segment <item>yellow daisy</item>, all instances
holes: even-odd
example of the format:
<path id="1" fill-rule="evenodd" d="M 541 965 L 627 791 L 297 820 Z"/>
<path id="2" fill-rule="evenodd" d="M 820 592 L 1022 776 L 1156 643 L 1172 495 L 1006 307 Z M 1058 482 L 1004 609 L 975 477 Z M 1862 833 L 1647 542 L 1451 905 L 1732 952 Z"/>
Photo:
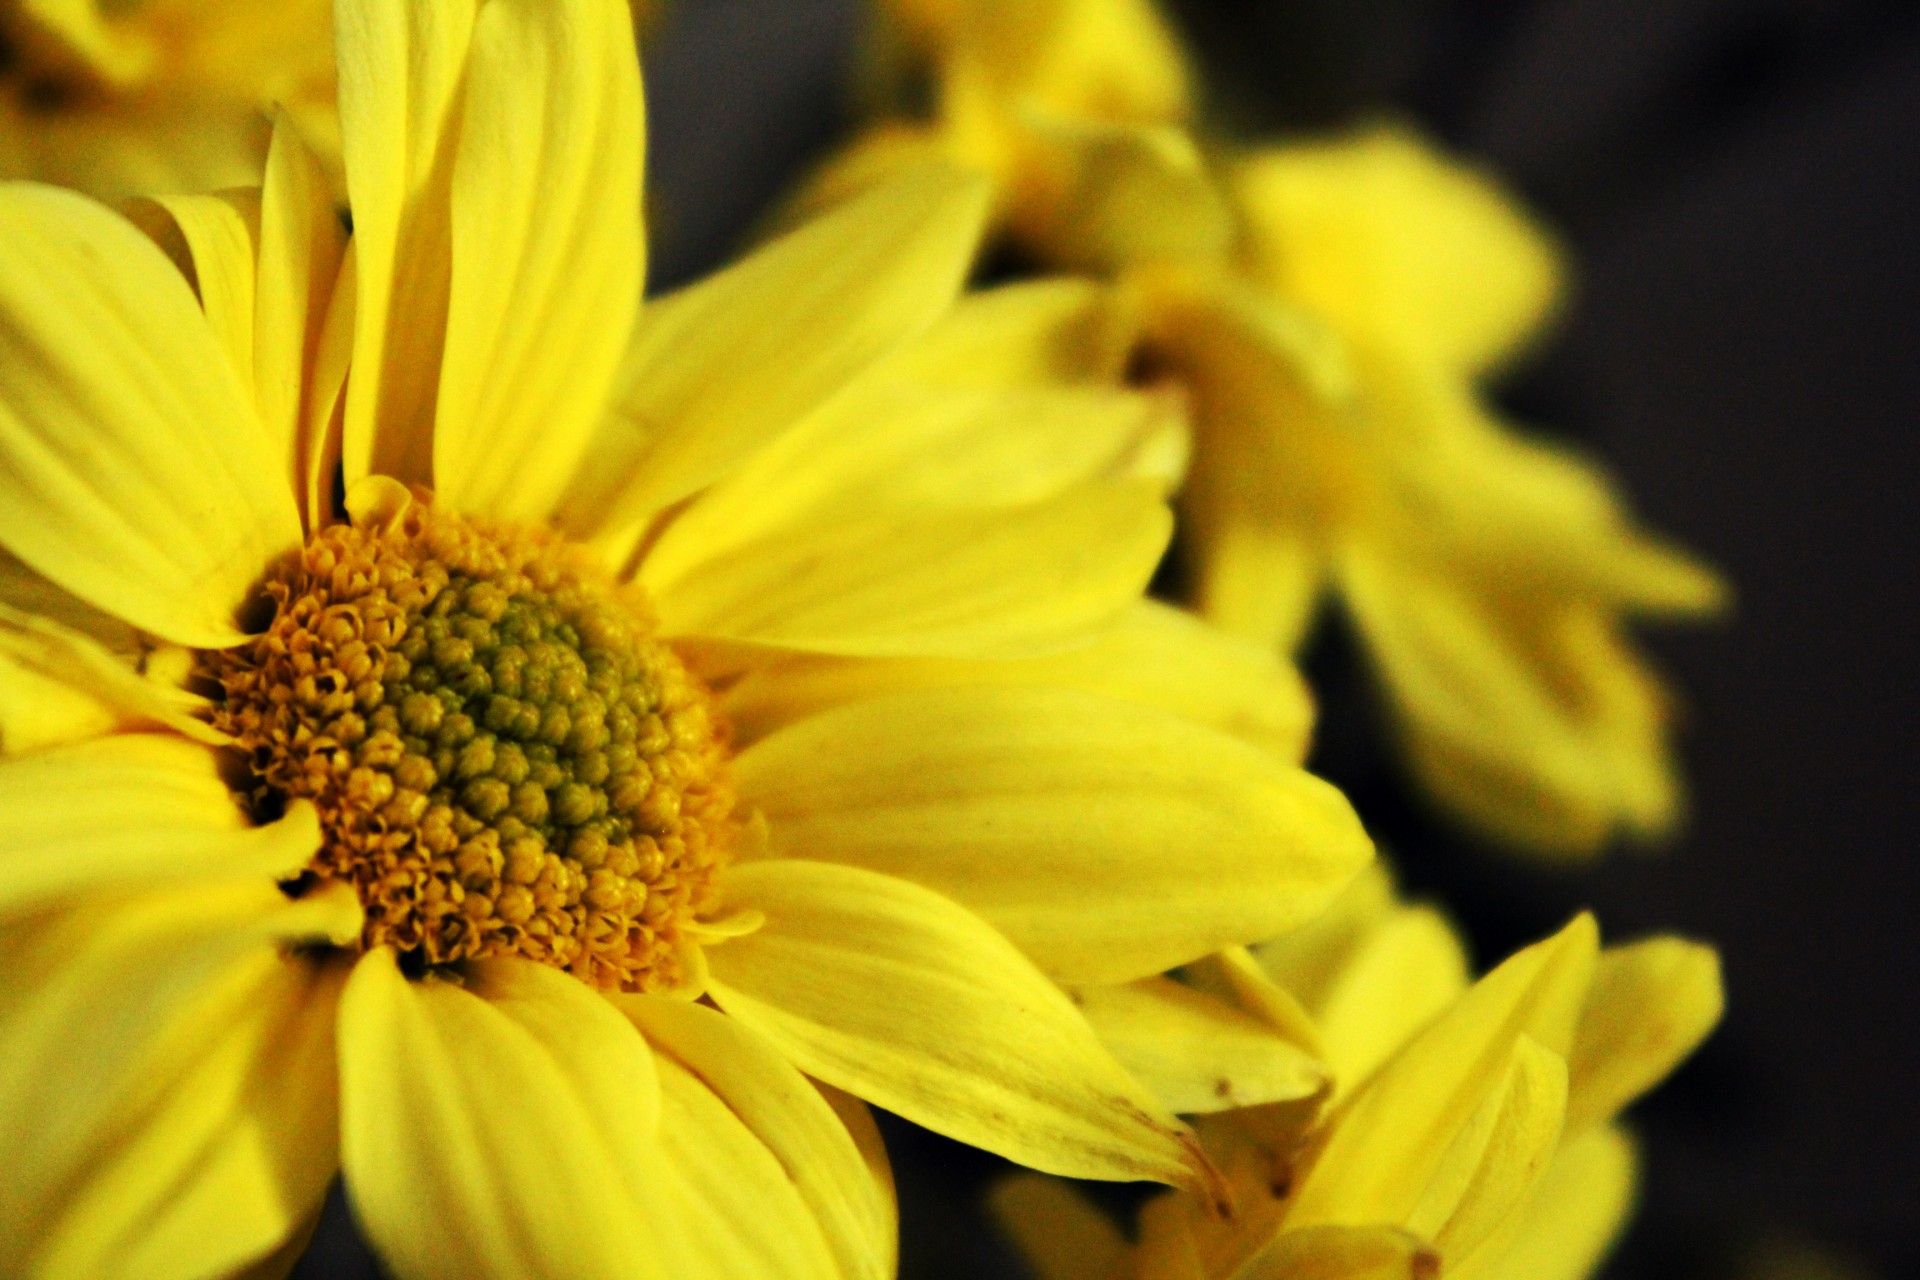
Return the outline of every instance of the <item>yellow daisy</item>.
<path id="1" fill-rule="evenodd" d="M 134 0 L 0 0 L 0 178 L 28 178 L 75 187 L 109 200 L 160 189 L 202 191 L 257 183 L 270 134 L 265 109 L 272 103 L 294 114 L 313 141 L 331 142 L 334 83 L 330 34 L 330 0 Z"/>
<path id="2" fill-rule="evenodd" d="M 1443 919 L 1428 908 L 1399 904 L 1383 874 L 1364 875 L 1324 917 L 1279 941 L 1225 958 L 1196 976 L 1301 1037 L 1328 1066 L 1331 1084 L 1316 1104 L 1249 1109 L 1206 1118 L 1200 1132 L 1236 1190 L 1237 1217 L 1228 1222 L 1181 1192 L 1146 1206 L 1135 1245 L 1060 1184 L 1029 1175 L 1000 1188 L 996 1207 L 1049 1280 L 1109 1276 L 1162 1280 L 1311 1275 L 1578 1280 L 1596 1268 L 1631 1206 L 1635 1173 L 1634 1144 L 1615 1116 L 1694 1048 L 1718 1020 L 1722 1002 L 1717 961 L 1710 949 L 1667 936 L 1602 950 L 1587 916 L 1469 985 L 1460 945 Z"/>
<path id="3" fill-rule="evenodd" d="M 1270 663 L 1138 597 L 1164 546 L 1185 435 L 1167 403 L 1117 387 L 1132 331 L 1108 294 L 1071 281 L 955 299 L 981 229 L 977 183 L 914 170 L 699 285 L 641 308 L 641 98 L 627 9 L 616 0 L 341 0 L 336 29 L 350 240 L 297 133 L 276 130 L 260 190 L 158 200 L 131 222 L 71 191 L 17 183 L 0 196 L 0 787 L 0 1040 L 0 1272 L 46 1276 L 208 1276 L 289 1266 L 336 1170 L 372 1243 L 399 1276 L 884 1276 L 892 1272 L 892 1193 L 861 1099 L 1051 1173 L 1200 1185 L 1214 1177 L 1187 1130 L 1117 1063 L 1056 982 L 1124 982 L 1293 926 L 1321 908 L 1371 855 L 1346 802 L 1271 749 L 1300 738 L 1298 693 Z"/>
<path id="4" fill-rule="evenodd" d="M 1226 174 L 1244 228 L 1233 274 L 1174 270 L 1155 279 L 1157 348 L 1197 396 L 1195 464 L 1182 503 L 1197 608 L 1231 631 L 1287 647 L 1299 644 L 1325 592 L 1338 592 L 1379 674 L 1416 779 L 1437 799 L 1490 833 L 1522 846 L 1564 854 L 1596 851 L 1618 832 L 1657 837 L 1675 825 L 1681 800 L 1667 740 L 1668 699 L 1623 635 L 1628 614 L 1693 616 L 1721 606 L 1721 583 L 1700 563 L 1634 526 L 1603 474 L 1569 450 L 1522 437 L 1494 418 L 1475 382 L 1529 340 L 1555 301 L 1560 268 L 1554 250 L 1496 187 L 1398 131 L 1376 128 L 1336 142 L 1276 148 L 1235 159 Z"/>
<path id="5" fill-rule="evenodd" d="M 1705 567 L 1635 528 L 1605 478 L 1585 459 L 1510 431 L 1486 407 L 1477 384 L 1531 339 L 1558 299 L 1562 269 L 1553 246 L 1497 187 L 1399 130 L 1373 128 L 1329 142 L 1252 149 L 1194 141 L 1191 81 L 1176 42 L 1149 0 L 1054 0 L 1020 7 L 977 0 L 885 0 L 882 121 L 828 164 L 800 203 L 824 203 L 931 152 L 990 176 L 1002 233 L 1038 263 L 1108 272 L 1138 289 L 1149 318 L 1143 363 L 1195 396 L 1195 461 L 1180 504 L 1191 603 L 1210 619 L 1254 641 L 1294 651 L 1329 597 L 1345 605 L 1378 672 L 1417 781 L 1457 814 L 1513 844 L 1562 854 L 1593 852 L 1618 833 L 1658 837 L 1676 824 L 1681 802 L 1667 741 L 1668 700 L 1622 634 L 1628 614 L 1698 615 L 1720 607 L 1725 589 Z"/>

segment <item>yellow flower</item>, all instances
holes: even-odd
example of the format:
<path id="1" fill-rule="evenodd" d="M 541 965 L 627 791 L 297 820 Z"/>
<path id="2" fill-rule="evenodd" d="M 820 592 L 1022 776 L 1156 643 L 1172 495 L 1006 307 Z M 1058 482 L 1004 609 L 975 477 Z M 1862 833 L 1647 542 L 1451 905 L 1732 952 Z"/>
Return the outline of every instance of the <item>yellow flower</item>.
<path id="1" fill-rule="evenodd" d="M 334 140 L 330 0 L 134 0 L 0 0 L 0 178 L 28 178 L 71 186 L 110 200 L 160 190 L 202 191 L 257 183 L 268 142 L 267 106 L 276 105 L 293 114 L 312 141 L 325 147 Z"/>
<path id="2" fill-rule="evenodd" d="M 1584 916 L 1469 986 L 1459 943 L 1436 912 L 1396 902 L 1384 874 L 1364 875 L 1324 917 L 1272 944 L 1228 956 L 1195 975 L 1202 986 L 1225 992 L 1303 1041 L 1326 1063 L 1332 1082 L 1316 1104 L 1258 1108 L 1205 1118 L 1200 1133 L 1236 1190 L 1236 1216 L 1226 1221 L 1184 1192 L 1148 1204 L 1134 1246 L 1059 1183 L 1026 1176 L 999 1189 L 999 1212 L 1048 1277 L 1137 1276 L 1144 1280 L 1311 1275 L 1571 1280 L 1591 1274 L 1632 1202 L 1635 1151 L 1616 1114 L 1691 1051 L 1718 1020 L 1722 1001 L 1716 957 L 1709 948 L 1666 937 L 1600 950 L 1594 924 Z"/>
<path id="3" fill-rule="evenodd" d="M 1345 140 L 1251 152 L 1227 172 L 1244 230 L 1234 273 L 1164 272 L 1153 284 L 1159 349 L 1198 398 L 1195 462 L 1182 504 L 1197 608 L 1230 631 L 1286 647 L 1299 644 L 1325 591 L 1337 591 L 1378 670 L 1416 779 L 1435 797 L 1487 831 L 1519 845 L 1557 853 L 1595 852 L 1620 830 L 1645 837 L 1667 833 L 1679 814 L 1678 788 L 1666 743 L 1667 698 L 1622 635 L 1627 613 L 1692 615 L 1719 607 L 1724 589 L 1706 568 L 1632 525 L 1603 475 L 1569 450 L 1520 437 L 1495 419 L 1475 382 L 1528 339 L 1556 300 L 1559 266 L 1552 248 L 1491 184 L 1395 130 L 1368 130 Z"/>
<path id="4" fill-rule="evenodd" d="M 826 166 L 802 202 L 840 198 L 895 166 L 936 151 L 992 177 L 1002 232 L 1041 265 L 1108 272 L 1138 287 L 1149 316 L 1146 366 L 1195 395 L 1197 447 L 1181 506 L 1191 603 L 1213 621 L 1261 643 L 1296 649 L 1329 594 L 1345 604 L 1379 673 L 1417 781 L 1459 815 L 1513 844 L 1566 855 L 1593 852 L 1618 833 L 1658 837 L 1676 824 L 1681 801 L 1666 743 L 1667 698 L 1622 635 L 1628 613 L 1690 615 L 1717 609 L 1725 591 L 1709 570 L 1632 527 L 1603 476 L 1572 452 L 1526 439 L 1493 418 L 1477 385 L 1534 335 L 1558 298 L 1561 270 L 1555 249 L 1495 186 L 1399 131 L 1373 128 L 1336 141 L 1256 149 L 1196 142 L 1188 130 L 1191 90 L 1178 47 L 1148 0 L 1058 0 L 1019 7 L 977 0 L 888 0 L 895 63 L 932 80 L 927 116 L 901 118 L 914 93 L 895 92 L 888 118 Z"/>
<path id="5" fill-rule="evenodd" d="M 615 0 L 342 0 L 337 30 L 350 241 L 297 134 L 276 130 L 260 190 L 156 201 L 133 223 L 75 193 L 29 183 L 0 192 L 0 636 L 0 1041 L 0 1272 L 48 1276 L 213 1275 L 288 1263 L 336 1170 L 370 1239 L 399 1276 L 886 1276 L 892 1270 L 892 1192 L 861 1099 L 1036 1168 L 1079 1177 L 1208 1181 L 1191 1134 L 1116 1062 L 1055 982 L 1126 982 L 1292 926 L 1322 908 L 1371 853 L 1343 799 L 1284 761 L 1304 729 L 1297 692 L 1277 664 L 1139 596 L 1163 549 L 1185 436 L 1165 402 L 1117 387 L 1132 333 L 1110 296 L 1088 283 L 1033 284 L 954 301 L 979 237 L 983 193 L 946 171 L 913 170 L 701 284 L 641 307 L 641 97 L 626 7 Z"/>

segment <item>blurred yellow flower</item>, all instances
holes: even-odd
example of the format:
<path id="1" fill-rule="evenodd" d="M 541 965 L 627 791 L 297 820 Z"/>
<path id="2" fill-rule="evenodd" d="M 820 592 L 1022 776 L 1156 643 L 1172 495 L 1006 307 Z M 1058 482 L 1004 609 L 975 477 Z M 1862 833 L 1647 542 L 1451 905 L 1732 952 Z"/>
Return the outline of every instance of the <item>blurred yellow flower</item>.
<path id="1" fill-rule="evenodd" d="M 0 178 L 26 178 L 70 186 L 109 200 L 151 192 L 193 192 L 258 184 L 269 137 L 268 109 L 276 106 L 289 113 L 324 154 L 336 147 L 330 0 L 132 0 L 0 0 Z"/>
<path id="2" fill-rule="evenodd" d="M 1344 799 L 1288 762 L 1305 733 L 1300 689 L 1279 661 L 1139 597 L 1166 544 L 1185 433 L 1165 401 L 1117 385 L 1133 340 L 1125 307 L 1082 281 L 1012 287 L 955 301 L 982 227 L 980 183 L 934 167 L 907 170 L 705 282 L 641 307 L 641 94 L 626 5 L 615 0 L 342 0 L 339 111 L 353 234 L 344 234 L 319 164 L 290 126 L 275 130 L 261 188 L 138 204 L 134 223 L 76 193 L 24 182 L 0 187 L 0 572 L 0 1040 L 0 1272 L 46 1276 L 217 1275 L 291 1259 L 337 1170 L 365 1232 L 396 1275 L 889 1276 L 894 1212 L 883 1156 L 858 1097 L 1039 1170 L 1219 1188 L 1190 1131 L 1120 1064 L 1057 983 L 1121 985 L 1299 924 L 1330 901 L 1372 853 Z"/>
<path id="3" fill-rule="evenodd" d="M 1000 1187 L 995 1208 L 1048 1280 L 1117 1276 L 1177 1280 L 1325 1275 L 1380 1277 L 1470 1276 L 1501 1280 L 1578 1280 L 1596 1268 L 1632 1203 L 1635 1164 L 1632 1140 L 1616 1123 L 1617 1114 L 1693 1049 L 1718 1020 L 1722 1001 L 1717 961 L 1709 948 L 1665 936 L 1601 951 L 1593 922 L 1585 916 L 1469 985 L 1458 940 L 1436 912 L 1396 901 L 1383 873 L 1364 874 L 1324 917 L 1274 943 L 1229 955 L 1195 971 L 1199 986 L 1227 995 L 1288 1033 L 1324 1062 L 1331 1079 L 1314 1101 L 1222 1113 L 1198 1122 L 1204 1144 L 1228 1175 L 1236 1200 L 1230 1220 L 1183 1192 L 1148 1203 L 1133 1244 L 1062 1184 L 1026 1175 Z"/>
<path id="4" fill-rule="evenodd" d="M 884 2 L 887 118 L 823 169 L 801 203 L 838 199 L 907 160 L 942 153 L 993 178 L 1003 233 L 1041 264 L 1111 273 L 1136 289 L 1147 317 L 1144 368 L 1191 393 L 1196 421 L 1195 460 L 1180 504 L 1190 604 L 1234 633 L 1293 652 L 1330 595 L 1343 602 L 1379 675 L 1416 779 L 1453 812 L 1514 845 L 1560 854 L 1593 853 L 1618 834 L 1657 837 L 1673 828 L 1682 804 L 1667 744 L 1668 700 L 1622 634 L 1629 614 L 1699 615 L 1720 607 L 1726 591 L 1710 570 L 1633 527 L 1604 477 L 1577 454 L 1514 433 L 1487 408 L 1479 384 L 1532 339 L 1561 294 L 1558 252 L 1498 187 L 1398 129 L 1374 127 L 1335 140 L 1256 149 L 1197 143 L 1188 128 L 1191 90 L 1177 46 L 1147 0 L 1060 0 L 1039 4 Z"/>
<path id="5" fill-rule="evenodd" d="M 825 202 L 858 188 L 889 168 L 934 152 L 992 177 L 997 221 L 1042 263 L 1050 267 L 1108 269 L 1143 260 L 1222 252 L 1228 245 L 1232 228 L 1186 125 L 1193 90 L 1184 55 L 1149 0 L 1050 0 L 1042 4 L 992 0 L 882 0 L 876 36 L 872 96 L 884 118 L 826 165 L 802 199 Z"/>

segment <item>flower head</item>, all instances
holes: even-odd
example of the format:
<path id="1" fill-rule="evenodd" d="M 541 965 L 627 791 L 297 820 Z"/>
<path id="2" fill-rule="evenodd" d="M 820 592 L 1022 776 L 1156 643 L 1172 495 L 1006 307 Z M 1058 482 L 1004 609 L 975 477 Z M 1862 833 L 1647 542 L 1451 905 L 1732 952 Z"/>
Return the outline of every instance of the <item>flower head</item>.
<path id="1" fill-rule="evenodd" d="M 1469 984 L 1460 944 L 1437 912 L 1397 902 L 1383 874 L 1364 875 L 1324 917 L 1284 938 L 1208 965 L 1194 979 L 1288 1031 L 1326 1063 L 1329 1087 L 1312 1101 L 1227 1112 L 1201 1120 L 1202 1137 L 1233 1183 L 1238 1214 L 1226 1221 L 1179 1193 L 1148 1204 L 1134 1246 L 1058 1184 L 1027 1176 L 1000 1189 L 1000 1210 L 1029 1251 L 1064 1275 L 1137 1275 L 1148 1280 L 1330 1273 L 1409 1277 L 1467 1274 L 1534 1280 L 1579 1280 L 1595 1268 L 1626 1216 L 1635 1182 L 1635 1148 L 1616 1115 L 1689 1053 L 1717 1022 L 1722 1002 L 1717 961 L 1709 948 L 1666 936 L 1601 950 L 1592 920 L 1584 916 Z M 1064 1220 L 1077 1229 L 1040 1228 Z"/>
<path id="2" fill-rule="evenodd" d="M 983 215 L 977 182 L 919 167 L 684 292 L 641 306 L 641 101 L 627 8 L 616 0 L 342 1 L 336 20 L 349 237 L 316 160 L 283 122 L 258 191 L 153 201 L 131 222 L 75 193 L 21 183 L 0 191 L 0 541 L 0 806 L 1 987 L 0 1147 L 29 1154 L 0 1175 L 0 1269 L 50 1275 L 223 1274 L 290 1247 L 337 1169 L 373 1243 L 399 1275 L 885 1276 L 891 1268 L 892 1197 L 860 1098 L 1035 1167 L 1072 1176 L 1214 1182 L 1190 1132 L 1118 1063 L 1057 983 L 1122 983 L 1288 927 L 1318 911 L 1371 853 L 1343 799 L 1284 760 L 1303 730 L 1298 691 L 1271 660 L 1138 599 L 1168 536 L 1164 495 L 1185 458 L 1182 422 L 1165 401 L 1119 387 L 1131 324 L 1108 292 L 1079 282 L 1016 287 L 955 302 Z"/>
<path id="3" fill-rule="evenodd" d="M 931 112 L 915 117 L 897 94 L 887 118 L 825 167 L 807 199 L 826 200 L 928 151 L 944 154 L 992 178 L 1002 232 L 1039 263 L 1107 272 L 1136 288 L 1147 316 L 1141 365 L 1194 396 L 1196 453 L 1180 502 L 1190 604 L 1216 623 L 1260 643 L 1297 650 L 1330 598 L 1344 605 L 1378 674 L 1415 778 L 1440 803 L 1509 844 L 1563 855 L 1593 853 L 1619 834 L 1658 838 L 1676 826 L 1682 802 L 1667 744 L 1668 698 L 1624 636 L 1628 616 L 1699 616 L 1723 606 L 1726 590 L 1710 569 L 1633 525 L 1607 479 L 1583 457 L 1512 431 L 1486 404 L 1481 383 L 1533 339 L 1558 302 L 1563 270 L 1557 250 L 1499 187 L 1398 128 L 1372 127 L 1338 139 L 1259 147 L 1195 138 L 1179 48 L 1150 4 L 1059 1 L 1020 7 L 958 2 L 882 6 L 933 87 Z"/>
<path id="4" fill-rule="evenodd" d="M 1667 743 L 1668 698 L 1623 634 L 1628 615 L 1696 616 L 1721 606 L 1725 587 L 1698 561 L 1636 527 L 1604 475 L 1569 449 L 1529 439 L 1502 424 L 1481 397 L 1477 381 L 1529 341 L 1558 298 L 1559 258 L 1495 186 L 1397 130 L 1370 130 L 1336 142 L 1278 148 L 1244 157 L 1229 172 L 1245 228 L 1237 278 L 1230 286 L 1169 277 L 1159 325 L 1164 352 L 1202 399 L 1195 470 L 1185 497 L 1197 607 L 1230 629 L 1289 646 L 1301 642 L 1324 592 L 1338 593 L 1377 669 L 1415 778 L 1448 808 L 1514 845 L 1565 854 L 1592 853 L 1618 833 L 1657 838 L 1675 826 L 1681 802 Z"/>

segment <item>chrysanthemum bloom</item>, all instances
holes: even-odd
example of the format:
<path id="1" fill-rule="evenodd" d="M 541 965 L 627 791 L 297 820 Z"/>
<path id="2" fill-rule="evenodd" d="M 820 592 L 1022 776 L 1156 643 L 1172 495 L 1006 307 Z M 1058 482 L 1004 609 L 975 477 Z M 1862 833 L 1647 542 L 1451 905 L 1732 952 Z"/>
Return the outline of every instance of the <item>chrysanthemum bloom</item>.
<path id="1" fill-rule="evenodd" d="M 1673 827 L 1681 807 L 1667 740 L 1668 700 L 1622 635 L 1627 615 L 1707 613 L 1724 595 L 1710 571 L 1633 527 L 1604 477 L 1584 459 L 1509 431 L 1484 404 L 1479 383 L 1532 338 L 1558 297 L 1562 270 L 1552 245 L 1496 186 L 1399 131 L 1373 128 L 1330 142 L 1257 149 L 1221 144 L 1203 154 L 1186 132 L 1192 98 L 1177 46 L 1147 0 L 1056 0 L 1031 6 L 897 0 L 882 4 L 898 65 L 931 77 L 931 117 L 884 121 L 827 166 L 808 199 L 827 200 L 910 158 L 937 151 L 992 176 L 1005 233 L 1038 262 L 1113 271 L 1138 286 L 1150 317 L 1147 367 L 1196 394 L 1196 458 L 1181 504 L 1191 604 L 1230 631 L 1290 652 L 1302 643 L 1328 597 L 1341 600 L 1377 670 L 1416 779 L 1452 811 L 1513 844 L 1559 853 L 1593 852 L 1618 833 L 1657 837 Z"/>
<path id="2" fill-rule="evenodd" d="M 0 0 L 0 178 L 28 178 L 71 186 L 110 200 L 148 191 L 198 191 L 257 184 L 270 135 L 266 109 L 273 104 L 296 116 L 312 140 L 325 143 L 332 135 L 333 71 L 329 0 L 133 0 Z"/>
<path id="3" fill-rule="evenodd" d="M 1413 1280 L 1438 1275 L 1507 1280 L 1577 1280 L 1593 1272 L 1630 1208 L 1636 1171 L 1632 1140 L 1614 1118 L 1698 1044 L 1718 1019 L 1722 999 L 1716 958 L 1710 949 L 1666 936 L 1600 951 L 1592 919 L 1584 916 L 1469 986 L 1460 944 L 1436 912 L 1395 902 L 1384 875 L 1367 875 L 1324 918 L 1278 942 L 1226 958 L 1198 976 L 1294 1032 L 1328 1065 L 1330 1090 L 1315 1106 L 1256 1108 L 1205 1118 L 1200 1132 L 1235 1188 L 1238 1217 L 1226 1222 L 1181 1192 L 1148 1204 L 1134 1245 L 1061 1184 L 1028 1175 L 1000 1188 L 997 1208 L 1049 1280 L 1110 1276 L 1157 1280 L 1213 1280 L 1321 1275 Z"/>
<path id="4" fill-rule="evenodd" d="M 1370 855 L 1345 801 L 1248 738 L 1298 737 L 1284 679 L 1227 641 L 1138 599 L 1171 523 L 1163 503 L 1184 439 L 1166 404 L 1117 388 L 1126 324 L 1091 285 L 1034 285 L 953 304 L 980 230 L 981 192 L 943 172 L 913 172 L 698 286 L 641 309 L 641 97 L 626 8 L 617 0 L 343 1 L 336 20 L 351 241 L 293 130 L 277 131 L 260 192 L 166 200 L 145 210 L 166 251 L 110 209 L 50 186 L 0 187 L 0 741 L 0 1041 L 0 1273 L 203 1277 L 287 1265 L 336 1170 L 373 1244 L 400 1276 L 885 1276 L 892 1268 L 892 1200 L 864 1110 L 815 1080 L 1046 1171 L 1193 1184 L 1206 1170 L 1188 1131 L 1117 1063 L 1054 981 L 1124 981 L 1289 927 L 1321 907 Z"/>
<path id="5" fill-rule="evenodd" d="M 1554 301 L 1559 268 L 1550 245 L 1493 185 L 1396 131 L 1374 129 L 1337 142 L 1266 150 L 1237 159 L 1228 171 L 1243 230 L 1233 280 L 1169 272 L 1155 324 L 1159 349 L 1198 396 L 1196 462 L 1183 499 L 1197 607 L 1232 632 L 1296 646 L 1328 590 L 1337 592 L 1379 673 L 1415 778 L 1438 800 L 1495 835 L 1521 845 L 1564 854 L 1596 851 L 1618 832 L 1653 838 L 1673 828 L 1681 803 L 1667 740 L 1668 699 L 1622 634 L 1628 614 L 1696 615 L 1719 607 L 1724 589 L 1700 563 L 1634 527 L 1602 474 L 1570 451 L 1508 431 L 1478 393 L 1477 380 L 1526 342 Z"/>

